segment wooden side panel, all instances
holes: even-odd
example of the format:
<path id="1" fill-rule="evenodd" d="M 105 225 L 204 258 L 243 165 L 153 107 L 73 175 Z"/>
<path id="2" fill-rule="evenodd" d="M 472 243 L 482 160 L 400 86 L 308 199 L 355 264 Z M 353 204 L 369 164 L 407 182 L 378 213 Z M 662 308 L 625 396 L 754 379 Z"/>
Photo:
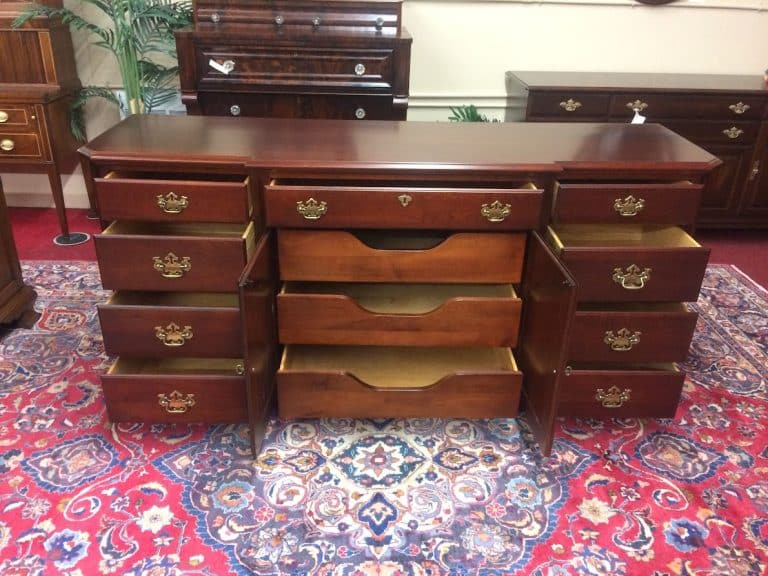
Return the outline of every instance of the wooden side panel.
<path id="1" fill-rule="evenodd" d="M 544 455 L 550 455 L 553 439 L 555 418 L 557 411 L 558 390 L 565 363 L 571 325 L 576 305 L 576 290 L 574 280 L 548 248 L 538 233 L 533 232 L 529 241 L 523 287 L 523 314 L 518 353 L 519 361 L 523 374 L 523 389 L 526 401 L 525 411 L 527 420 Z"/>

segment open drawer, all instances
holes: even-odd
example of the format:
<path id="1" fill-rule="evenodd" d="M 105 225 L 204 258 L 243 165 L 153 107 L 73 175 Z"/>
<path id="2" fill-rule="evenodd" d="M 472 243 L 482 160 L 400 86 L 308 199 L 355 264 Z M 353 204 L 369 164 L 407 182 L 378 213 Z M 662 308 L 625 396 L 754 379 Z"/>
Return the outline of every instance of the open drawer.
<path id="1" fill-rule="evenodd" d="M 510 284 L 378 284 L 356 283 L 285 283 L 277 298 L 279 342 L 289 344 L 333 344 L 401 346 L 516 346 L 520 319 L 521 302 Z"/>
<path id="2" fill-rule="evenodd" d="M 279 415 L 284 418 L 305 417 L 352 417 L 356 418 L 421 417 L 492 418 L 497 417 L 513 417 L 517 414 L 522 378 L 509 348 L 465 348 L 286 346 L 277 376 Z"/>

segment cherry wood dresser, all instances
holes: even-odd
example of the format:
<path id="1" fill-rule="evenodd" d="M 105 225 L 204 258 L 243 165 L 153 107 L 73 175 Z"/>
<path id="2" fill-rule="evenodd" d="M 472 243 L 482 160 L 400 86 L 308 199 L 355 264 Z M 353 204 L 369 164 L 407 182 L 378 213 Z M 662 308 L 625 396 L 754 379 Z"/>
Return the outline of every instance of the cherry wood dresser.
<path id="1" fill-rule="evenodd" d="M 706 179 L 719 160 L 660 125 L 626 126 L 620 124 L 353 122 L 326 120 L 134 116 L 82 148 L 85 173 L 91 175 L 105 229 L 95 240 L 104 286 L 116 294 L 99 309 L 105 348 L 119 359 L 101 381 L 112 420 L 236 422 L 249 419 L 256 450 L 273 400 L 281 417 L 516 417 L 522 409 L 544 453 L 551 451 L 555 416 L 673 417 L 685 377 L 674 364 L 686 357 L 696 317 L 684 304 L 697 298 L 708 254 L 689 234 Z"/>
<path id="2" fill-rule="evenodd" d="M 703 193 L 698 222 L 699 227 L 751 228 L 768 227 L 768 90 L 761 74 L 750 76 L 726 75 L 554 72 L 508 72 L 507 77 L 508 94 L 514 99 L 511 106 L 517 106 L 520 98 L 524 99 L 525 119 L 529 121 L 584 122 L 630 122 L 636 111 L 646 117 L 646 122 L 661 123 L 720 158 L 723 162 Z"/>
<path id="3" fill-rule="evenodd" d="M 194 4 L 194 26 L 177 33 L 182 99 L 189 114 L 274 117 L 401 120 L 406 118 L 408 102 L 411 38 L 402 25 L 401 0 L 197 0 Z"/>

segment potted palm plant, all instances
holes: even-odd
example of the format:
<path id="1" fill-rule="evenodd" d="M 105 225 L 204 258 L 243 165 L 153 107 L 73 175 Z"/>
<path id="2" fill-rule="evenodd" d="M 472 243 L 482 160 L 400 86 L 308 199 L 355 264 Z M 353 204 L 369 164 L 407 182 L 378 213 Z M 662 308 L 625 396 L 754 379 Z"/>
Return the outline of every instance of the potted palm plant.
<path id="1" fill-rule="evenodd" d="M 122 81 L 123 98 L 110 88 L 99 86 L 84 86 L 70 108 L 70 125 L 73 133 L 81 142 L 86 139 L 82 111 L 85 104 L 92 97 L 104 98 L 120 106 L 122 114 L 149 113 L 155 108 L 172 100 L 177 94 L 176 82 L 178 71 L 174 32 L 192 23 L 192 0 L 82 0 L 98 9 L 100 16 L 89 20 L 67 7 L 53 7 L 34 2 L 14 21 L 14 26 L 19 26 L 35 16 L 58 17 L 73 29 L 87 32 L 93 40 L 94 45 L 107 50 L 116 58 Z"/>

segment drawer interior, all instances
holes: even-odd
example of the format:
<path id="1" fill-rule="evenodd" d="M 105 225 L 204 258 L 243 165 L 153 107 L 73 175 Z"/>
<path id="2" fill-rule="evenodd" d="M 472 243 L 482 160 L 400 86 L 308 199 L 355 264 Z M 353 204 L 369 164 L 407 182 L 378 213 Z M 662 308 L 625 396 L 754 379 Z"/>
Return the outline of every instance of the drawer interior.
<path id="1" fill-rule="evenodd" d="M 506 348 L 442 348 L 339 346 L 309 346 L 298 345 L 285 347 L 279 371 L 324 372 L 347 372 L 372 387 L 393 389 L 402 388 L 425 388 L 434 384 L 444 377 L 458 373 L 517 373 L 517 365 L 510 349 Z"/>
<path id="2" fill-rule="evenodd" d="M 598 225 L 590 224 L 572 224 L 548 228 L 548 234 L 556 250 L 562 250 L 566 248 L 593 247 L 614 247 L 618 245 L 625 247 L 652 248 L 701 248 L 699 244 L 681 228 L 673 226 Z"/>
<path id="3" fill-rule="evenodd" d="M 192 292 L 188 293 L 180 292 L 152 292 L 130 291 L 116 291 L 110 298 L 106 304 L 114 306 L 170 306 L 204 308 L 234 308 L 239 307 L 239 299 L 237 293 L 226 293 Z"/>
<path id="4" fill-rule="evenodd" d="M 571 363 L 566 368 L 566 374 L 576 372 L 594 372 L 605 373 L 609 372 L 662 373 L 680 373 L 677 365 L 673 363 L 654 363 L 632 364 L 622 364 L 620 368 L 606 368 L 606 363 Z"/>
<path id="5" fill-rule="evenodd" d="M 231 224 L 225 223 L 187 223 L 183 222 L 161 223 L 122 221 L 114 221 L 101 234 L 105 235 L 166 236 L 188 236 L 223 237 L 230 238 L 239 236 L 245 239 L 254 235 L 254 226 L 251 222 L 245 230 L 240 223 Z"/>
<path id="6" fill-rule="evenodd" d="M 190 375 L 194 376 L 205 375 L 237 375 L 242 374 L 243 361 L 239 359 L 211 358 L 189 358 L 147 359 L 128 359 L 120 357 L 116 360 L 106 374 L 111 375 Z"/>
<path id="7" fill-rule="evenodd" d="M 447 300 L 463 298 L 517 299 L 514 289 L 510 284 L 387 284 L 361 283 L 324 283 L 288 282 L 282 287 L 281 294 L 310 294 L 343 295 L 352 299 L 362 308 L 373 313 L 390 314 L 425 314 L 440 308 Z"/>
<path id="8" fill-rule="evenodd" d="M 329 191 L 336 190 L 356 190 L 363 189 L 371 191 L 383 190 L 390 191 L 401 189 L 405 191 L 434 192 L 468 191 L 491 192 L 514 190 L 536 190 L 538 186 L 529 180 L 482 181 L 475 179 L 464 181 L 458 181 L 438 180 L 432 181 L 421 179 L 412 181 L 404 180 L 387 180 L 383 182 L 371 179 L 347 180 L 336 178 L 328 181 L 314 178 L 277 178 L 270 182 L 269 187 L 289 187 L 313 189 L 318 188 Z"/>
<path id="9" fill-rule="evenodd" d="M 643 302 L 635 303 L 631 302 L 625 303 L 611 303 L 609 306 L 602 302 L 594 303 L 589 302 L 587 303 L 579 303 L 578 310 L 588 312 L 630 312 L 653 313 L 681 313 L 690 312 L 685 303 L 675 302 L 649 303 Z"/>
<path id="10" fill-rule="evenodd" d="M 124 171 L 110 171 L 102 177 L 106 180 L 146 180 L 158 183 L 166 182 L 181 183 L 187 182 L 202 183 L 208 182 L 245 184 L 249 181 L 247 176 L 235 174 L 217 174 L 213 173 L 197 174 L 181 173 L 183 174 L 156 172 L 134 171 Z"/>

